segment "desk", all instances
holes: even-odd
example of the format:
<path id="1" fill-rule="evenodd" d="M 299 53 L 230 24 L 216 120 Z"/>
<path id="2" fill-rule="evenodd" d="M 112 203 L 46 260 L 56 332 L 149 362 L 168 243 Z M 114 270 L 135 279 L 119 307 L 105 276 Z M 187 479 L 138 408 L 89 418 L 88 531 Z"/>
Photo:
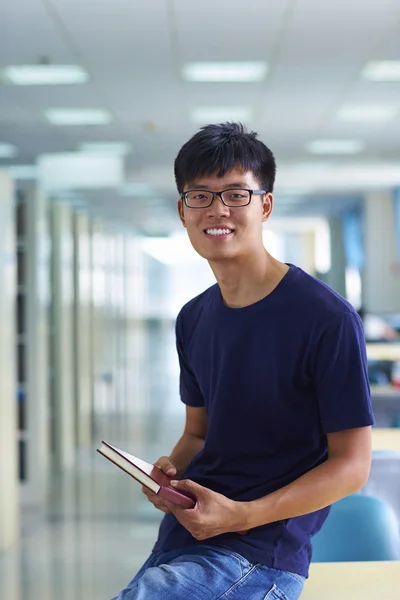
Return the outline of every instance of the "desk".
<path id="1" fill-rule="evenodd" d="M 311 564 L 310 571 L 310 576 L 306 583 L 300 600 L 399 600 L 400 594 L 400 561 L 358 562 L 334 563 L 319 563 Z"/>
<path id="2" fill-rule="evenodd" d="M 400 428 L 393 429 L 387 428 L 379 429 L 381 428 L 372 428 L 372 446 L 373 450 L 389 450 L 400 451 Z"/>
<path id="3" fill-rule="evenodd" d="M 385 427 L 391 427 L 398 414 L 400 416 L 400 389 L 389 386 L 371 386 L 371 394 L 372 406 L 376 422 L 378 428 Z"/>
<path id="4" fill-rule="evenodd" d="M 371 385 L 370 388 L 372 397 L 380 398 L 400 398 L 400 388 L 396 388 L 390 385 Z"/>
<path id="5" fill-rule="evenodd" d="M 373 450 L 380 451 L 390 451 L 387 453 L 383 452 L 373 453 L 372 459 L 371 472 L 368 481 L 359 492 L 380 498 L 391 505 L 400 521 L 400 429 L 384 429 L 372 428 L 372 442 Z M 400 597 L 400 579 L 399 581 L 399 599 Z"/>
<path id="6" fill-rule="evenodd" d="M 367 357 L 370 359 L 386 361 L 392 361 L 400 359 L 400 343 L 396 342 L 390 342 L 386 343 L 367 343 L 366 345 Z"/>

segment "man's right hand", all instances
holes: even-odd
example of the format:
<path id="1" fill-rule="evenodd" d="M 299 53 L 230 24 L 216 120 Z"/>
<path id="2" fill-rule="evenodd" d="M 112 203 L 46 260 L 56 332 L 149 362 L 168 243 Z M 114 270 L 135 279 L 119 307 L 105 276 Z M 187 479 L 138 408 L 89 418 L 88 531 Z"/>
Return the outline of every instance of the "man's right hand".
<path id="1" fill-rule="evenodd" d="M 153 465 L 159 468 L 170 477 L 175 477 L 177 473 L 177 469 L 168 456 L 161 456 Z M 150 502 L 158 509 L 165 513 L 171 513 L 167 506 L 164 502 L 158 495 L 153 493 L 149 488 L 142 486 L 142 491 L 147 497 Z"/>

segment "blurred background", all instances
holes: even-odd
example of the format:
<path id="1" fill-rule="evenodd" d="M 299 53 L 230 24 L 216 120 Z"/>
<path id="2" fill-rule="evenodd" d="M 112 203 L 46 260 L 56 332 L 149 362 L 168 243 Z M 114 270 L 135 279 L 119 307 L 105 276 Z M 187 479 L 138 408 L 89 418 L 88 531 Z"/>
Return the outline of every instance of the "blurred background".
<path id="1" fill-rule="evenodd" d="M 178 394 L 178 366 L 175 352 L 174 320 L 182 304 L 215 282 L 211 270 L 193 251 L 177 216 L 173 161 L 182 144 L 204 124 L 238 120 L 256 132 L 275 154 L 278 166 L 274 214 L 265 228 L 265 245 L 276 258 L 299 266 L 327 283 L 351 302 L 363 318 L 377 428 L 393 432 L 400 424 L 400 5 L 398 0 L 363 1 L 271 0 L 39 0 L 1 0 L 0 17 L 0 596 L 12 600 L 108 599 L 131 579 L 153 545 L 161 514 L 149 504 L 132 481 L 94 452 L 103 438 L 151 462 L 170 451 L 182 432 L 184 413 Z M 399 437 L 381 442 L 366 492 L 386 500 L 400 517 Z"/>

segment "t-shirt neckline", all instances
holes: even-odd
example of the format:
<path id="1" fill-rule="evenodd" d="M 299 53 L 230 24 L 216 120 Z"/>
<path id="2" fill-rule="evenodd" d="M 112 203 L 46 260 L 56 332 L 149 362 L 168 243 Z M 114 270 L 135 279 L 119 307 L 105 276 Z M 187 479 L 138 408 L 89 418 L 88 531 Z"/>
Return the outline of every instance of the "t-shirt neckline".
<path id="1" fill-rule="evenodd" d="M 290 268 L 272 291 L 259 300 L 247 306 L 235 308 L 227 306 L 224 302 L 220 288 L 218 284 L 216 284 L 216 295 L 218 308 L 227 312 L 236 313 L 253 310 L 256 310 L 273 300 L 276 296 L 278 294 L 282 292 L 295 274 L 296 268 L 292 263 L 284 263 Z"/>

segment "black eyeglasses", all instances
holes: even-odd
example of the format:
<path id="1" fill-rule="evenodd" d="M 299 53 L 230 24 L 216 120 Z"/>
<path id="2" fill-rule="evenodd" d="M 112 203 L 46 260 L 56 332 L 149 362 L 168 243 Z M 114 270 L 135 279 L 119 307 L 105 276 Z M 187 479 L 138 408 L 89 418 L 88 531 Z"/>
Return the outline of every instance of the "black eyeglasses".
<path id="1" fill-rule="evenodd" d="M 181 197 L 188 208 L 207 208 L 212 204 L 216 196 L 220 197 L 221 200 L 226 207 L 242 207 L 250 204 L 251 200 L 253 194 L 262 195 L 266 193 L 264 190 L 235 189 L 227 189 L 219 192 L 215 192 L 204 190 L 189 190 L 181 194 Z"/>

